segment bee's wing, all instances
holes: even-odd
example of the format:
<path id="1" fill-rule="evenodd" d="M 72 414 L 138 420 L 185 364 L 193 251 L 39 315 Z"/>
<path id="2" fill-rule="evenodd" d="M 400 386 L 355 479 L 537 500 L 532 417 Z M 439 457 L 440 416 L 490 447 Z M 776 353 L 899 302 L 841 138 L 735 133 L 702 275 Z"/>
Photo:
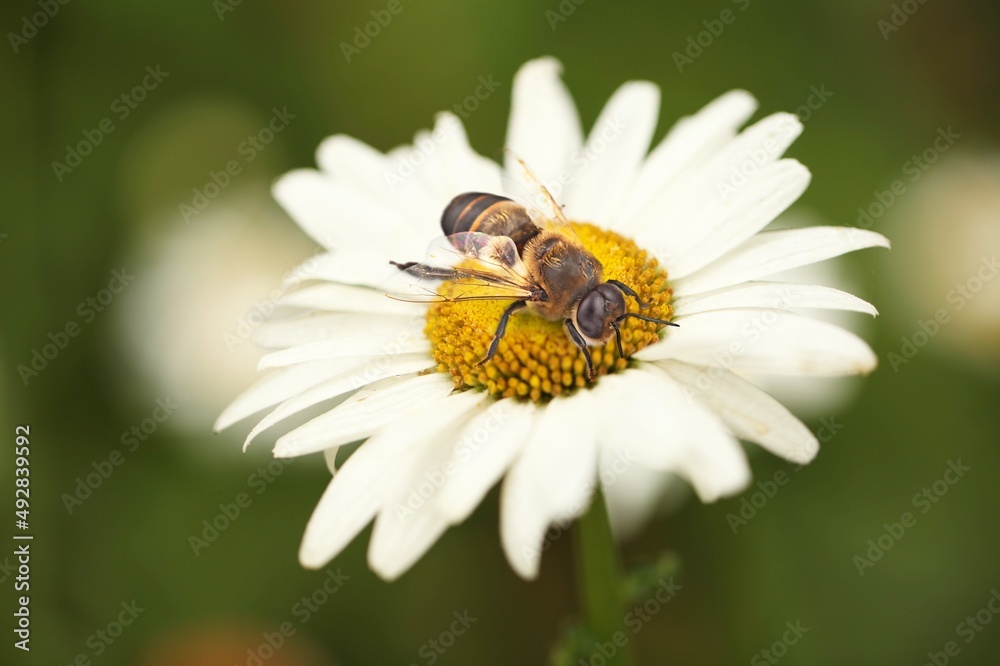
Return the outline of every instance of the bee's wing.
<path id="1" fill-rule="evenodd" d="M 527 270 L 519 256 L 515 244 L 510 238 L 474 232 L 465 232 L 434 240 L 427 254 L 427 263 L 395 264 L 419 281 L 440 280 L 448 281 L 459 287 L 455 294 L 446 296 L 415 283 L 415 290 L 424 290 L 424 294 L 404 295 L 390 295 L 398 300 L 429 302 L 473 300 L 537 300 L 541 293 L 541 288 L 529 278 Z"/>
<path id="2" fill-rule="evenodd" d="M 477 232 L 461 232 L 444 238 L 446 245 L 453 254 L 458 254 L 464 261 L 473 260 L 482 265 L 483 270 L 493 270 L 501 272 L 512 279 L 519 279 L 525 283 L 530 283 L 528 272 L 520 257 L 515 244 L 511 238 L 504 236 L 495 236 Z M 432 258 L 431 252 L 428 257 Z"/>
<path id="3" fill-rule="evenodd" d="M 509 148 L 505 150 L 511 155 L 516 166 L 513 173 L 505 172 L 501 178 L 506 193 L 525 208 L 534 223 L 541 228 L 563 234 L 579 241 L 578 237 L 565 215 L 562 207 L 545 185 L 531 170 L 523 160 L 512 153 Z"/>

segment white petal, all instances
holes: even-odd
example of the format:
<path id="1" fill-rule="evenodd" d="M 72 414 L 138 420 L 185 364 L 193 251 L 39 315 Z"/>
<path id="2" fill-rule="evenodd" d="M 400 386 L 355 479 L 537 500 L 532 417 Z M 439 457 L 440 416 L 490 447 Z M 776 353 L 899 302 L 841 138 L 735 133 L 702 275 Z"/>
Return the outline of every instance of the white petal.
<path id="1" fill-rule="evenodd" d="M 674 279 L 682 278 L 700 269 L 756 234 L 798 199 L 807 187 L 811 177 L 809 171 L 796 160 L 786 159 L 761 167 L 748 182 L 736 190 L 718 190 L 706 193 L 700 206 L 687 220 L 684 234 L 666 224 L 663 229 L 648 228 L 636 240 L 661 259 Z"/>
<path id="2" fill-rule="evenodd" d="M 603 483 L 604 474 L 602 471 L 602 486 L 606 499 L 609 523 L 617 541 L 628 539 L 640 531 L 650 520 L 671 483 L 682 483 L 670 474 L 638 464 L 633 464 L 612 476 L 613 482 L 609 484 Z M 599 465 L 602 470 L 611 469 L 614 464 L 622 464 L 615 454 L 604 447 Z"/>
<path id="3" fill-rule="evenodd" d="M 498 401 L 487 410 L 479 414 L 467 424 L 452 452 L 448 463 L 453 471 L 436 496 L 435 509 L 452 524 L 460 523 L 468 517 L 493 485 L 501 478 L 528 438 L 537 416 L 537 410 L 533 404 L 520 402 L 515 399 L 504 399 Z"/>
<path id="4" fill-rule="evenodd" d="M 315 170 L 299 169 L 282 176 L 273 187 L 273 195 L 299 225 L 315 240 L 328 249 L 340 247 L 348 251 L 356 247 L 367 247 L 377 244 L 384 247 L 388 253 L 402 252 L 409 248 L 419 247 L 421 237 L 414 226 L 410 224 L 395 211 L 378 200 L 361 194 L 352 183 L 337 181 Z"/>
<path id="5" fill-rule="evenodd" d="M 602 377 L 593 390 L 595 401 L 605 413 L 614 414 L 614 419 L 597 419 L 598 436 L 603 448 L 602 456 L 612 455 L 623 461 L 621 466 L 630 467 L 637 464 L 661 470 L 669 470 L 676 456 L 672 447 L 662 445 L 662 435 L 671 429 L 674 423 L 680 420 L 682 415 L 670 413 L 659 394 L 658 387 L 649 374 L 632 369 Z"/>
<path id="6" fill-rule="evenodd" d="M 771 309 L 734 309 L 707 312 L 676 319 L 680 327 L 670 329 L 663 340 L 640 351 L 633 357 L 639 360 L 656 360 L 674 358 L 697 365 L 771 374 L 824 375 L 867 374 L 877 366 L 877 358 L 869 346 L 855 334 L 832 324 L 788 312 Z"/>
<path id="7" fill-rule="evenodd" d="M 441 213 L 419 181 L 405 176 L 411 173 L 412 164 L 402 168 L 396 157 L 384 155 L 364 143 L 345 135 L 336 135 L 328 138 L 321 143 L 317 152 L 317 162 L 324 172 L 357 188 L 359 194 L 368 196 L 389 205 L 413 225 L 416 230 L 426 233 L 430 227 L 423 226 Z"/>
<path id="8" fill-rule="evenodd" d="M 640 376 L 630 370 L 626 375 L 607 382 L 612 377 L 604 377 L 594 389 L 595 399 L 605 414 L 615 414 L 613 419 L 599 420 L 598 433 L 600 444 L 599 479 L 606 498 L 609 521 L 616 538 L 627 538 L 640 529 L 651 516 L 668 485 L 681 483 L 671 472 L 649 466 L 648 462 L 658 460 L 656 431 L 661 427 L 659 420 L 663 407 L 656 391 L 643 391 L 646 381 Z M 643 456 L 649 459 L 644 463 L 640 458 L 634 445 L 637 440 L 642 446 L 648 443 L 655 450 Z M 651 419 L 650 414 L 658 415 L 656 419 Z M 639 383 L 630 383 L 637 378 Z"/>
<path id="9" fill-rule="evenodd" d="M 460 193 L 472 191 L 491 192 L 501 192 L 501 168 L 497 163 L 480 155 L 471 148 L 463 125 L 457 117 L 450 113 L 443 113 L 438 116 L 434 134 L 436 148 L 441 154 L 441 166 L 449 199 Z"/>
<path id="10" fill-rule="evenodd" d="M 370 287 L 386 293 L 401 293 L 409 290 L 412 280 L 396 267 L 388 263 L 392 260 L 400 261 L 421 260 L 426 246 L 425 242 L 421 248 L 394 255 L 386 252 L 381 246 L 353 247 L 348 250 L 319 254 L 309 258 L 293 271 L 291 276 L 286 280 L 286 285 L 293 285 L 309 280 L 323 280 L 351 285 L 360 285 Z"/>
<path id="11" fill-rule="evenodd" d="M 337 464 L 337 456 L 339 451 L 339 447 L 332 447 L 323 451 L 324 459 L 328 469 L 333 476 L 338 472 Z"/>
<path id="12" fill-rule="evenodd" d="M 505 478 L 501 498 L 501 537 L 504 550 L 511 565 L 518 574 L 527 579 L 534 578 L 537 574 L 546 529 L 555 522 L 566 522 L 581 515 L 589 505 L 595 481 L 597 454 L 594 405 L 589 391 L 578 391 L 572 396 L 555 398 L 543 409 L 525 447 Z"/>
<path id="13" fill-rule="evenodd" d="M 260 359 L 257 369 L 277 368 L 298 363 L 337 358 L 366 358 L 371 359 L 370 365 L 377 365 L 382 360 L 390 359 L 395 356 L 404 355 L 424 354 L 430 351 L 430 343 L 426 339 L 413 336 L 405 336 L 381 334 L 364 337 L 359 336 L 314 342 L 309 342 L 269 354 Z"/>
<path id="14" fill-rule="evenodd" d="M 556 195 L 574 218 L 602 222 L 609 219 L 622 204 L 624 196 L 635 181 L 644 156 L 648 150 L 658 117 L 659 103 L 659 89 L 649 82 L 630 82 L 620 87 L 606 104 L 590 133 L 582 153 L 573 161 L 575 170 L 563 196 Z"/>
<path id="15" fill-rule="evenodd" d="M 779 309 L 810 308 L 844 310 L 861 312 L 876 316 L 878 311 L 869 303 L 848 293 L 830 287 L 777 282 L 750 282 L 713 291 L 677 298 L 671 304 L 675 316 L 684 316 L 709 311 L 736 308 L 775 308 Z"/>
<path id="16" fill-rule="evenodd" d="M 511 152 L 506 158 L 507 172 L 517 172 L 515 158 L 521 158 L 544 184 L 558 182 L 560 173 L 569 166 L 570 156 L 579 150 L 584 140 L 575 104 L 560 77 L 562 66 L 555 58 L 546 57 L 531 61 L 522 66 L 514 77 L 511 114 L 509 119 L 506 145 Z"/>
<path id="17" fill-rule="evenodd" d="M 363 439 L 411 411 L 424 409 L 442 399 L 452 391 L 453 385 L 449 377 L 442 372 L 403 378 L 391 378 L 371 384 L 351 396 L 341 404 L 277 439 L 274 451 L 275 458 L 294 457 Z"/>
<path id="18" fill-rule="evenodd" d="M 252 414 L 283 401 L 342 372 L 353 365 L 355 361 L 338 359 L 289 367 L 272 373 L 262 378 L 236 398 L 220 415 L 214 425 L 214 430 L 218 432 Z"/>
<path id="19" fill-rule="evenodd" d="M 419 226 L 423 228 L 430 227 L 432 222 L 437 222 L 440 218 L 440 213 L 450 199 L 455 193 L 450 190 L 449 175 L 445 167 L 442 152 L 434 133 L 425 129 L 417 132 L 411 145 L 401 147 L 390 152 L 390 158 L 397 162 L 397 173 L 404 174 L 403 183 L 412 183 L 426 194 L 433 205 L 435 216 L 430 219 L 422 220 Z"/>
<path id="20" fill-rule="evenodd" d="M 430 510 L 418 510 L 404 520 L 395 514 L 395 508 L 387 505 L 381 511 L 376 520 L 369 547 L 368 558 L 369 565 L 373 571 L 386 581 L 393 581 L 410 568 L 437 540 L 449 525 L 443 517 Z"/>
<path id="21" fill-rule="evenodd" d="M 430 342 L 421 335 L 420 329 L 397 329 L 391 333 L 375 332 L 364 335 L 359 333 L 351 336 L 305 343 L 283 350 L 271 353 L 260 359 L 258 366 L 260 370 L 291 365 L 303 362 L 339 358 L 375 357 L 386 359 L 399 355 L 425 353 L 430 351 Z"/>
<path id="22" fill-rule="evenodd" d="M 778 160 L 788 146 L 801 131 L 801 124 L 792 114 L 774 114 L 755 123 L 712 154 L 704 161 L 674 179 L 669 187 L 663 188 L 636 217 L 637 238 L 647 236 L 662 239 L 674 239 L 684 244 L 688 234 L 698 231 L 690 223 L 696 217 L 725 190 L 724 186 L 736 181 L 740 174 L 756 176 L 768 165 Z M 662 245 L 658 240 L 653 246 Z"/>
<path id="23" fill-rule="evenodd" d="M 350 180 L 362 188 L 367 188 L 373 194 L 379 194 L 387 164 L 385 156 L 374 148 L 349 135 L 333 135 L 322 141 L 316 152 L 317 165 L 329 176 Z"/>
<path id="24" fill-rule="evenodd" d="M 364 527 L 384 505 L 388 496 L 397 490 L 401 481 L 411 474 L 415 455 L 432 445 L 440 432 L 451 427 L 475 406 L 479 399 L 472 391 L 443 398 L 434 406 L 414 415 L 409 415 L 381 431 L 359 447 L 348 459 L 334 477 L 310 518 L 299 553 L 300 562 L 308 568 L 319 568 L 339 553 Z"/>
<path id="25" fill-rule="evenodd" d="M 774 113 L 758 121 L 741 132 L 708 161 L 697 176 L 697 182 L 708 185 L 710 189 L 717 190 L 720 182 L 739 182 L 738 176 L 756 173 L 761 168 L 778 160 L 801 133 L 803 128 L 801 123 L 795 114 L 787 113 Z"/>
<path id="26" fill-rule="evenodd" d="M 423 129 L 415 135 L 414 143 L 391 149 L 386 156 L 391 168 L 385 172 L 386 192 L 382 195 L 394 204 L 419 233 L 426 238 L 441 234 L 439 222 L 443 207 L 447 201 L 447 183 L 432 135 Z"/>
<path id="27" fill-rule="evenodd" d="M 404 459 L 397 463 L 406 470 L 398 476 L 398 483 L 386 494 L 386 500 L 376 520 L 368 554 L 369 563 L 373 570 L 387 580 L 393 580 L 407 570 L 433 544 L 449 524 L 434 508 L 436 494 L 453 471 L 445 464 L 455 443 L 468 421 L 482 413 L 484 405 L 488 400 L 483 393 L 468 391 L 461 401 L 454 401 L 449 405 L 454 411 L 446 416 L 431 415 L 437 431 L 433 441 L 410 449 Z"/>
<path id="28" fill-rule="evenodd" d="M 739 437 L 759 444 L 771 452 L 795 463 L 802 464 L 810 462 L 818 452 L 819 444 L 812 432 L 775 399 L 748 381 L 727 370 L 719 368 L 712 371 L 675 360 L 665 360 L 654 363 L 683 385 L 691 395 L 705 403 L 720 416 L 730 429 Z"/>
<path id="29" fill-rule="evenodd" d="M 259 434 L 273 425 L 316 404 L 360 388 L 366 385 L 389 376 L 406 374 L 423 370 L 435 365 L 435 361 L 427 355 L 418 354 L 378 358 L 377 362 L 372 359 L 361 359 L 348 370 L 339 375 L 309 389 L 282 403 L 257 424 L 248 435 L 244 444 L 244 449 Z"/>
<path id="30" fill-rule="evenodd" d="M 639 213 L 652 207 L 653 201 L 663 192 L 668 192 L 678 177 L 689 172 L 735 136 L 738 128 L 750 118 L 757 106 L 757 101 L 748 93 L 741 90 L 733 90 L 721 96 L 707 105 L 694 115 L 680 119 L 650 154 L 644 163 L 636 181 L 635 187 L 623 206 L 612 220 L 611 228 L 624 230 L 641 229 L 644 223 L 656 220 L 653 216 L 642 217 Z"/>
<path id="31" fill-rule="evenodd" d="M 676 295 L 686 295 L 720 288 L 756 279 L 782 271 L 817 262 L 857 250 L 875 246 L 889 248 L 889 241 L 880 234 L 862 229 L 841 227 L 811 227 L 807 228 L 762 232 L 710 265 L 694 274 L 673 282 Z"/>
<path id="32" fill-rule="evenodd" d="M 742 449 L 714 414 L 690 398 L 677 383 L 659 370 L 642 368 L 602 378 L 595 392 L 597 400 L 606 406 L 613 405 L 615 419 L 598 419 L 601 438 L 608 450 L 620 453 L 623 460 L 666 472 L 673 472 L 689 480 L 702 501 L 709 502 L 741 490 L 749 480 L 750 474 Z"/>
<path id="33" fill-rule="evenodd" d="M 379 335 L 384 336 L 411 335 L 414 330 L 419 330 L 417 323 L 419 315 L 388 315 L 349 313 L 317 313 L 267 321 L 254 332 L 253 339 L 258 346 L 271 349 L 275 348 L 282 349 L 297 345 L 310 344 L 340 338 L 354 338 Z"/>
<path id="34" fill-rule="evenodd" d="M 300 308 L 353 313 L 407 315 L 422 315 L 426 310 L 426 304 L 407 302 L 389 298 L 384 292 L 365 287 L 331 283 L 323 283 L 295 290 L 276 301 L 280 305 L 295 306 Z"/>

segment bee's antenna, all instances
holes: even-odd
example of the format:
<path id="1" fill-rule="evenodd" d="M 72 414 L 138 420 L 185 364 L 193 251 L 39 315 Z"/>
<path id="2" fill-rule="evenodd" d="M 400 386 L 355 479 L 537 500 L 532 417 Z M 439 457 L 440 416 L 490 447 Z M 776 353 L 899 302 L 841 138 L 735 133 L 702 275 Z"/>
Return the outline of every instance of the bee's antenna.
<path id="1" fill-rule="evenodd" d="M 616 322 L 620 322 L 629 317 L 633 317 L 648 322 L 671 326 L 680 327 L 677 323 L 660 319 L 648 317 L 633 313 L 625 313 L 613 321 Z"/>
<path id="2" fill-rule="evenodd" d="M 647 309 L 650 304 L 641 300 L 635 291 L 623 283 L 617 280 L 610 279 L 605 282 L 614 286 L 627 295 L 631 296 L 636 299 L 640 309 Z"/>

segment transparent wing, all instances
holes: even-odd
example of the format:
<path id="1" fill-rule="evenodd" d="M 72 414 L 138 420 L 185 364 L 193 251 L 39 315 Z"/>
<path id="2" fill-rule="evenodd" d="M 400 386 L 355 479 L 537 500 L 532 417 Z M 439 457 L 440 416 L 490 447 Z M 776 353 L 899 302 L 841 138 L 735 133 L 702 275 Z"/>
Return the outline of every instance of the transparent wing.
<path id="1" fill-rule="evenodd" d="M 520 258 L 514 243 L 510 238 L 474 232 L 466 232 L 436 239 L 427 251 L 427 263 L 410 262 L 405 264 L 392 263 L 415 279 L 414 294 L 394 294 L 389 296 L 398 300 L 429 302 L 472 300 L 539 300 L 544 292 L 528 276 L 527 270 Z M 446 294 L 423 285 L 424 281 L 446 281 L 452 283 Z"/>
<path id="2" fill-rule="evenodd" d="M 566 217 L 562 207 L 557 201 L 548 187 L 536 175 L 521 158 L 514 155 L 510 149 L 504 149 L 513 156 L 516 167 L 513 173 L 503 172 L 502 183 L 508 196 L 526 208 L 533 222 L 542 229 L 558 232 L 579 242 L 579 238 Z M 553 183 L 552 187 L 561 188 L 561 183 Z"/>
<path id="3" fill-rule="evenodd" d="M 445 268 L 416 263 L 395 265 L 414 278 L 413 293 L 403 294 L 387 294 L 392 299 L 413 302 L 433 302 L 479 300 L 522 300 L 529 301 L 542 300 L 542 291 L 535 285 L 513 280 L 494 271 L 471 268 Z M 451 284 L 446 291 L 433 289 L 423 284 L 426 281 L 446 281 Z"/>
<path id="4" fill-rule="evenodd" d="M 463 262 L 474 261 L 479 263 L 484 270 L 495 270 L 503 273 L 511 278 L 529 282 L 528 273 L 519 255 L 514 241 L 507 236 L 495 236 L 477 232 L 461 232 L 437 241 L 428 254 L 429 263 L 452 266 L 456 264 L 449 260 L 448 254 L 457 255 Z"/>

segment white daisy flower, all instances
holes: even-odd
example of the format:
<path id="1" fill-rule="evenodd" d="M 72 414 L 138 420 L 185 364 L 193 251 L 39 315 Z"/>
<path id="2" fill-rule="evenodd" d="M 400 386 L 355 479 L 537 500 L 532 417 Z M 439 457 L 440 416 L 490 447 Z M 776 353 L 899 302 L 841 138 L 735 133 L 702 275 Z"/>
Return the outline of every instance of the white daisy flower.
<path id="1" fill-rule="evenodd" d="M 670 329 L 631 318 L 622 323 L 623 360 L 613 339 L 591 350 L 598 377 L 590 383 L 582 354 L 561 325 L 524 311 L 512 316 L 495 359 L 478 368 L 506 304 L 494 301 L 412 303 L 385 298 L 412 289 L 412 279 L 388 262 L 422 260 L 431 239 L 441 236 L 440 215 L 451 199 L 462 192 L 504 193 L 504 168 L 470 149 L 460 120 L 441 114 L 432 133 L 419 132 L 413 145 L 382 154 L 347 136 L 331 136 L 318 149 L 319 170 L 292 171 L 275 185 L 275 196 L 307 233 L 331 250 L 308 266 L 312 283 L 287 296 L 283 304 L 303 309 L 301 316 L 268 322 L 258 330 L 257 343 L 272 349 L 259 366 L 274 371 L 237 399 L 216 422 L 219 429 L 271 407 L 246 440 L 318 403 L 340 398 L 338 405 L 279 438 L 274 451 L 279 458 L 323 451 L 331 461 L 339 446 L 365 439 L 335 474 L 307 526 L 299 557 L 306 567 L 322 567 L 374 519 L 368 563 L 383 579 L 395 579 L 413 565 L 448 527 L 465 520 L 495 483 L 502 481 L 500 528 L 504 552 L 515 571 L 526 579 L 536 576 L 548 527 L 574 520 L 586 510 L 598 483 L 614 498 L 614 486 L 671 472 L 687 480 L 706 503 L 739 492 L 751 475 L 739 439 L 749 440 L 790 461 L 806 463 L 817 454 L 817 438 L 790 412 L 739 373 L 833 376 L 871 372 L 878 362 L 870 347 L 853 333 L 799 313 L 798 309 L 827 308 L 875 313 L 871 304 L 832 288 L 767 281 L 767 276 L 862 248 L 889 245 L 882 235 L 857 229 L 822 227 L 760 232 L 804 192 L 811 174 L 797 161 L 780 157 L 802 129 L 794 114 L 773 114 L 740 131 L 757 106 L 748 92 L 732 91 L 680 122 L 650 151 L 658 114 L 659 90 L 649 82 L 627 82 L 612 97 L 585 138 L 573 101 L 561 80 L 559 62 L 545 58 L 527 63 L 516 75 L 507 145 L 550 188 L 585 245 L 603 264 L 605 279 L 619 279 L 650 304 L 644 314 L 680 324 Z M 517 174 L 518 164 L 508 156 L 507 173 Z"/>

